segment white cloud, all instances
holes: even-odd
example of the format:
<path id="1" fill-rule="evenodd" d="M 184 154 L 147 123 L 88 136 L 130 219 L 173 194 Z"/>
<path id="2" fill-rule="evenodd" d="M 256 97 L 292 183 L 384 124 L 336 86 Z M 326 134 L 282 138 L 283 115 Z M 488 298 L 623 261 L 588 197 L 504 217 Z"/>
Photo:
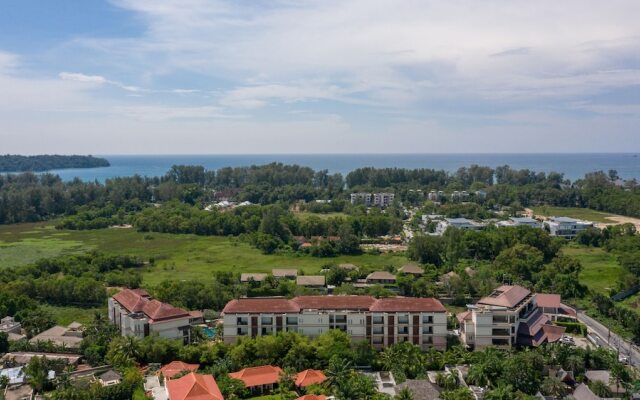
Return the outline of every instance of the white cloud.
<path id="1" fill-rule="evenodd" d="M 101 76 L 93 75 L 89 75 L 78 73 L 60 72 L 59 76 L 62 80 L 69 81 L 73 81 L 87 83 L 92 83 L 103 84 L 108 82 L 108 80 Z"/>

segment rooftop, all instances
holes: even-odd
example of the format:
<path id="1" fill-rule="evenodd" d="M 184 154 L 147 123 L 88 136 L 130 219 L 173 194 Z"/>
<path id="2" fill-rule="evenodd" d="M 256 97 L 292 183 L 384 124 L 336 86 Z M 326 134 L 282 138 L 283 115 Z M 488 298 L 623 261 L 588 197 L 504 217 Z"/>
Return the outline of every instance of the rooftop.
<path id="1" fill-rule="evenodd" d="M 508 285 L 503 285 L 494 290 L 490 295 L 483 298 L 478 301 L 479 304 L 512 308 L 516 306 L 532 293 L 529 290 L 523 287 L 516 285 L 512 286 Z"/>
<path id="2" fill-rule="evenodd" d="M 241 276 L 241 282 L 247 282 L 251 280 L 255 281 L 256 282 L 261 282 L 265 280 L 268 275 L 269 274 L 263 273 L 242 273 Z"/>
<path id="3" fill-rule="evenodd" d="M 382 312 L 445 312 L 444 306 L 435 298 L 410 298 L 398 297 L 379 299 L 370 296 L 342 295 L 336 296 L 299 296 L 289 300 L 285 298 L 244 298 L 232 300 L 223 309 L 224 313 L 240 314 L 245 313 L 298 313 L 303 310 L 348 310 Z"/>
<path id="4" fill-rule="evenodd" d="M 147 292 L 141 289 L 125 289 L 113 296 L 113 299 L 128 311 L 132 313 L 137 313 L 141 312 L 149 318 L 151 323 L 181 318 L 190 318 L 190 313 L 184 310 L 151 298 Z"/>
<path id="5" fill-rule="evenodd" d="M 272 275 L 275 277 L 296 277 L 298 273 L 298 269 L 272 269 Z"/>
<path id="6" fill-rule="evenodd" d="M 180 378 L 167 381 L 166 384 L 167 391 L 171 400 L 224 400 L 223 396 L 216 382 L 212 375 L 204 375 L 196 374 L 192 372 Z"/>
<path id="7" fill-rule="evenodd" d="M 324 286 L 325 284 L 325 276 L 321 275 L 313 276 L 314 275 L 309 275 L 307 276 L 298 276 L 296 279 L 296 284 L 302 286 Z"/>
<path id="8" fill-rule="evenodd" d="M 191 364 L 185 363 L 181 361 L 172 361 L 172 362 L 164 366 L 160 369 L 160 373 L 166 378 L 170 379 L 177 375 L 183 371 L 187 371 L 194 372 L 198 370 L 200 364 Z"/>
<path id="9" fill-rule="evenodd" d="M 301 387 L 306 387 L 310 385 L 324 382 L 327 378 L 323 372 L 319 370 L 308 369 L 301 372 L 296 375 L 295 382 L 296 386 Z"/>
<path id="10" fill-rule="evenodd" d="M 230 378 L 238 379 L 244 382 L 245 386 L 249 388 L 257 386 L 274 384 L 278 382 L 283 371 L 278 367 L 266 365 L 265 366 L 253 367 L 243 369 L 237 372 L 229 373 Z"/>
<path id="11" fill-rule="evenodd" d="M 402 266 L 399 270 L 399 272 L 413 274 L 422 274 L 424 273 L 424 269 L 419 266 L 419 265 L 412 263 Z"/>
<path id="12" fill-rule="evenodd" d="M 538 307 L 549 308 L 560 308 L 561 304 L 561 296 L 558 294 L 547 294 L 537 293 L 536 296 L 536 302 Z"/>
<path id="13" fill-rule="evenodd" d="M 368 280 L 396 280 L 396 279 L 395 275 L 391 274 L 390 272 L 384 271 L 376 271 L 371 273 L 365 278 Z"/>

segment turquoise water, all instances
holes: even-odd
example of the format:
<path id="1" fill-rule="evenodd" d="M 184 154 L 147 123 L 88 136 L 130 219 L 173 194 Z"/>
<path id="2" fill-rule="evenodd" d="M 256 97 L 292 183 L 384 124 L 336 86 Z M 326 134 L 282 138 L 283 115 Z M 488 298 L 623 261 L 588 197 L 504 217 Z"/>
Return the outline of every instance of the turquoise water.
<path id="1" fill-rule="evenodd" d="M 326 169 L 330 172 L 346 174 L 356 168 L 369 166 L 376 167 L 422 168 L 440 169 L 453 172 L 460 167 L 474 164 L 495 167 L 507 164 L 516 169 L 526 168 L 547 173 L 552 171 L 564 173 L 566 178 L 573 180 L 583 177 L 585 173 L 601 170 L 615 169 L 623 179 L 640 179 L 640 154 L 624 153 L 611 154 L 599 153 L 597 154 L 312 154 L 250 155 L 102 155 L 111 162 L 111 167 L 90 169 L 71 169 L 50 171 L 59 174 L 65 181 L 78 177 L 83 180 L 97 180 L 102 182 L 108 178 L 138 174 L 145 176 L 163 176 L 173 164 L 203 165 L 207 170 L 213 170 L 228 166 L 232 167 L 264 164 L 272 162 L 278 162 L 308 166 L 317 170 Z"/>

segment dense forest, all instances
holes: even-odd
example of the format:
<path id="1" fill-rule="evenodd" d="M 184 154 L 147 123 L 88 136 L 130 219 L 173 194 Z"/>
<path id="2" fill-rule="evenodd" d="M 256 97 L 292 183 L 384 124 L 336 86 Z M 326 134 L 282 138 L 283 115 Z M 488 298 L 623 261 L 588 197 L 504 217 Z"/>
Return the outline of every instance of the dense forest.
<path id="1" fill-rule="evenodd" d="M 85 168 L 108 167 L 110 164 L 107 159 L 94 157 L 90 155 L 86 156 L 80 155 L 35 155 L 31 156 L 15 155 L 10 155 L 0 155 L 0 172 L 21 172 L 30 171 L 37 172 L 57 169 L 78 168 Z"/>

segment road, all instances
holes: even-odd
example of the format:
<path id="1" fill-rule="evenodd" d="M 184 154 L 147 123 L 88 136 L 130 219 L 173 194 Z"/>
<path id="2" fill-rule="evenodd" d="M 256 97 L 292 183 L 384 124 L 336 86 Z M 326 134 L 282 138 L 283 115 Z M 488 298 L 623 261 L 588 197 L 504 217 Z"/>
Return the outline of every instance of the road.
<path id="1" fill-rule="evenodd" d="M 590 317 L 581 311 L 578 311 L 578 320 L 586 325 L 590 331 L 596 333 L 600 338 L 602 344 L 607 345 L 607 341 L 609 347 L 615 351 L 619 351 L 620 354 L 628 357 L 631 365 L 636 366 L 640 366 L 640 352 L 638 347 L 614 333 L 609 331 L 607 327 L 596 320 Z"/>

